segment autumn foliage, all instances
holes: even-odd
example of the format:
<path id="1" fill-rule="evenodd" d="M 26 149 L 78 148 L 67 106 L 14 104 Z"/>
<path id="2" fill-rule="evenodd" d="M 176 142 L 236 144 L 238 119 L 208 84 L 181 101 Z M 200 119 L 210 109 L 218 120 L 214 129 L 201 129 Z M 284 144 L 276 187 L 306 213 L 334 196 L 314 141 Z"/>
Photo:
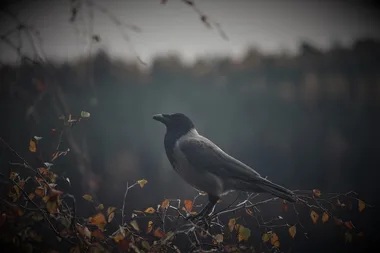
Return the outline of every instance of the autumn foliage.
<path id="1" fill-rule="evenodd" d="M 208 219 L 195 222 L 189 221 L 185 218 L 198 212 L 202 206 L 197 199 L 207 194 L 200 192 L 192 199 L 163 199 L 162 202 L 128 214 L 124 212 L 129 190 L 140 190 L 149 182 L 145 179 L 141 179 L 127 186 L 122 206 L 107 206 L 97 201 L 89 193 L 82 196 L 73 196 L 64 191 L 59 182 L 71 185 L 70 179 L 53 172 L 54 161 L 70 154 L 70 149 L 60 150 L 60 143 L 39 169 L 31 167 L 26 160 L 19 156 L 20 162 L 11 161 L 11 167 L 8 175 L 1 175 L 4 196 L 1 197 L 0 220 L 1 243 L 10 247 L 13 251 L 26 252 L 161 252 L 256 252 L 280 252 L 288 250 L 282 247 L 282 240 L 295 240 L 301 237 L 307 238 L 308 224 L 323 225 L 331 223 L 342 228 L 342 240 L 349 244 L 356 238 L 366 236 L 349 220 L 343 220 L 338 214 L 357 207 L 356 212 L 360 213 L 370 206 L 356 197 L 357 193 L 351 192 L 346 194 L 330 193 L 325 194 L 318 189 L 306 191 L 295 191 L 300 199 L 295 205 L 276 198 L 263 198 L 258 194 L 248 194 L 246 198 L 231 203 L 224 209 L 217 209 Z M 54 135 L 62 143 L 62 132 L 67 127 L 72 128 L 81 121 L 90 119 L 90 113 L 82 111 L 77 117 L 70 115 L 61 117 L 62 123 L 60 130 L 53 129 Z M 93 213 L 90 217 L 78 217 L 76 207 L 76 201 L 85 201 L 92 207 Z M 267 204 L 273 204 L 278 210 L 278 215 L 266 221 L 260 211 Z M 34 136 L 29 142 L 29 152 L 38 154 L 39 143 L 44 141 L 44 137 Z M 301 218 L 300 212 L 309 212 L 309 219 Z M 295 214 L 289 220 L 285 219 L 288 213 Z M 253 238 L 253 233 L 260 234 L 261 238 Z"/>

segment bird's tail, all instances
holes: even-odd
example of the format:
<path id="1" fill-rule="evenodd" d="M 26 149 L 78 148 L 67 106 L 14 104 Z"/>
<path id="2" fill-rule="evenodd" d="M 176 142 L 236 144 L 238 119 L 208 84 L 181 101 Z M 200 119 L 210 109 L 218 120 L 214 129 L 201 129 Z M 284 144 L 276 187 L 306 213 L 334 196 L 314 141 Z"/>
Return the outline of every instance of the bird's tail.
<path id="1" fill-rule="evenodd" d="M 261 189 L 265 192 L 271 193 L 271 194 L 280 198 L 286 200 L 290 202 L 296 202 L 297 198 L 295 194 L 290 190 L 285 188 L 285 187 L 278 185 L 264 178 L 261 178 L 255 182 L 256 186 L 257 187 Z"/>

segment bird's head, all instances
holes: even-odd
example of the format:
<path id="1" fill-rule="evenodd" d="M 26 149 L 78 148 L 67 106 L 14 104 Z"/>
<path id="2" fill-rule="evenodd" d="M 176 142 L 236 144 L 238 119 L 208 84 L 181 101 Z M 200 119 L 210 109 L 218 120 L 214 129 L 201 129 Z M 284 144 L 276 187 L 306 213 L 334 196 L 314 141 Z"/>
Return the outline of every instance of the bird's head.
<path id="1" fill-rule="evenodd" d="M 173 114 L 157 114 L 153 116 L 153 119 L 158 121 L 162 123 L 166 126 L 167 130 L 167 131 L 174 132 L 186 133 L 195 127 L 193 123 L 190 119 L 190 118 L 185 115 L 181 113 L 175 113 Z"/>

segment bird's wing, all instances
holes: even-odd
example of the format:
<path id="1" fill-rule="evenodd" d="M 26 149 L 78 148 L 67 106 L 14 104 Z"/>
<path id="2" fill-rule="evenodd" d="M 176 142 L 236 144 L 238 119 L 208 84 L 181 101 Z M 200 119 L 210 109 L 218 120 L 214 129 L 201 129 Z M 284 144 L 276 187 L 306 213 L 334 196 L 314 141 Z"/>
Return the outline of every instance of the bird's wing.
<path id="1" fill-rule="evenodd" d="M 242 179 L 249 179 L 253 180 L 257 178 L 261 178 L 259 174 L 253 169 L 236 159 L 226 153 L 210 140 L 200 135 L 197 136 L 183 139 L 178 143 L 179 147 L 182 152 L 186 157 L 189 163 L 196 169 L 209 172 L 219 176 L 224 177 Z"/>

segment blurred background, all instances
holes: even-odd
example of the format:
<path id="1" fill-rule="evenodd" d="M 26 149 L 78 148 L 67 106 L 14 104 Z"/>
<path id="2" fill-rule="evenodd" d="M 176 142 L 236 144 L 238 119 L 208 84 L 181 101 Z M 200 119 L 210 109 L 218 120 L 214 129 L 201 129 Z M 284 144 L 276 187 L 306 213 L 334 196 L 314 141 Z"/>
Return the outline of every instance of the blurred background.
<path id="1" fill-rule="evenodd" d="M 140 209 L 168 198 L 190 198 L 196 193 L 175 174 L 167 160 L 163 144 L 165 128 L 151 118 L 154 113 L 183 112 L 193 119 L 199 132 L 213 141 L 223 149 L 273 181 L 292 189 L 319 189 L 323 192 L 344 192 L 355 189 L 366 202 L 375 203 L 380 188 L 376 175 L 380 162 L 380 120 L 380 44 L 377 19 L 378 9 L 373 5 L 348 1 L 194 1 L 196 8 L 185 1 L 51 1 L 19 2 L 8 7 L 1 17 L 0 118 L 0 136 L 24 157 L 33 160 L 28 151 L 29 138 L 36 135 L 49 138 L 51 130 L 59 125 L 59 115 L 71 113 L 76 116 L 83 110 L 91 113 L 91 118 L 65 133 L 63 146 L 72 149 L 67 156 L 57 160 L 53 169 L 71 179 L 73 191 L 79 194 L 90 192 L 105 204 L 120 205 L 127 182 L 145 178 L 149 183 L 141 190 L 130 193 L 131 202 L 130 209 Z M 7 167 L 9 160 L 16 159 L 1 145 L 1 167 Z M 41 143 L 42 156 L 48 157 L 54 144 Z"/>

